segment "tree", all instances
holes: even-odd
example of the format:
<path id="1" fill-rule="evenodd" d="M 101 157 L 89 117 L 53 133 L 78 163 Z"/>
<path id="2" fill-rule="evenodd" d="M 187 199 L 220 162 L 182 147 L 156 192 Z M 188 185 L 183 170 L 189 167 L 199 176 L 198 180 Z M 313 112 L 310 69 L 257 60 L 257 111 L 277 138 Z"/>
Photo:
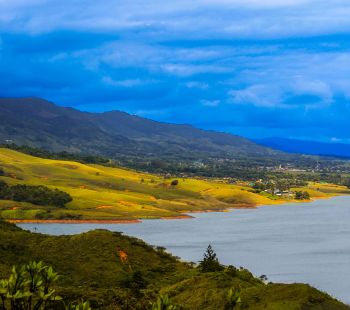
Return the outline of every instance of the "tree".
<path id="1" fill-rule="evenodd" d="M 290 184 L 289 180 L 285 179 L 279 179 L 281 180 L 277 181 L 277 188 L 281 191 L 289 191 L 290 187 L 291 187 Z"/>
<path id="2" fill-rule="evenodd" d="M 262 182 L 260 181 L 258 181 L 254 183 L 253 188 L 254 189 L 258 192 L 264 191 L 266 189 L 266 185 Z"/>
<path id="3" fill-rule="evenodd" d="M 347 178 L 341 183 L 349 189 L 350 189 L 350 178 Z"/>
<path id="4" fill-rule="evenodd" d="M 295 199 L 298 200 L 302 200 L 302 191 L 296 191 L 295 194 Z"/>
<path id="5" fill-rule="evenodd" d="M 0 199 L 4 199 L 22 202 L 27 202 L 38 205 L 49 205 L 57 207 L 64 207 L 66 203 L 72 201 L 72 197 L 68 193 L 61 191 L 57 189 L 51 189 L 45 186 L 35 186 L 31 185 L 19 184 L 12 186 L 7 185 L 6 183 L 0 180 Z"/>
<path id="6" fill-rule="evenodd" d="M 147 287 L 148 283 L 146 279 L 144 277 L 141 271 L 137 270 L 136 270 L 126 279 L 122 282 L 122 285 L 127 288 L 131 289 L 136 296 L 141 295 L 141 291 Z"/>
<path id="7" fill-rule="evenodd" d="M 306 191 L 296 191 L 295 194 L 295 199 L 298 200 L 309 200 L 310 198 L 310 194 Z"/>
<path id="8" fill-rule="evenodd" d="M 5 182 L 0 180 L 0 199 L 6 199 L 9 195 L 9 187 Z"/>
<path id="9" fill-rule="evenodd" d="M 202 262 L 201 260 L 199 266 L 203 272 L 213 272 L 223 270 L 223 266 L 219 263 L 217 256 L 213 249 L 211 245 L 209 244 L 205 253 L 204 254 Z"/>
<path id="10" fill-rule="evenodd" d="M 304 200 L 309 200 L 310 199 L 310 195 L 309 192 L 305 191 L 303 191 L 302 196 Z"/>
<path id="11" fill-rule="evenodd" d="M 179 181 L 177 180 L 173 180 L 171 183 L 172 186 L 177 186 L 179 183 Z"/>
<path id="12" fill-rule="evenodd" d="M 276 188 L 276 182 L 273 180 L 269 180 L 266 185 L 266 188 L 273 194 L 275 194 Z"/>

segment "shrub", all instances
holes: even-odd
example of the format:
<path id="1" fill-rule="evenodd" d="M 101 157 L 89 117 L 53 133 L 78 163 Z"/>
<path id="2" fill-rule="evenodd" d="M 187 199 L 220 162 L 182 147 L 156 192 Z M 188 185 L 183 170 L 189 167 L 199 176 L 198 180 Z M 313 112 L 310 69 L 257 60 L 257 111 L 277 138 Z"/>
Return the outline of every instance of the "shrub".
<path id="1" fill-rule="evenodd" d="M 159 295 L 156 302 L 152 303 L 151 305 L 151 309 L 154 310 L 178 310 L 181 308 L 176 305 L 172 304 L 168 296 L 166 295 Z"/>
<path id="2" fill-rule="evenodd" d="M 225 272 L 232 277 L 236 277 L 238 273 L 238 269 L 235 267 L 231 265 L 230 265 L 225 268 Z"/>
<path id="3" fill-rule="evenodd" d="M 295 199 L 298 200 L 309 200 L 310 198 L 310 194 L 306 191 L 296 191 L 295 194 Z"/>
<path id="4" fill-rule="evenodd" d="M 124 280 L 122 281 L 121 282 L 122 287 L 131 289 L 133 293 L 137 296 L 139 296 L 141 294 L 141 290 L 145 289 L 147 287 L 148 283 L 148 282 L 144 277 L 142 272 L 138 270 L 136 270 Z"/>

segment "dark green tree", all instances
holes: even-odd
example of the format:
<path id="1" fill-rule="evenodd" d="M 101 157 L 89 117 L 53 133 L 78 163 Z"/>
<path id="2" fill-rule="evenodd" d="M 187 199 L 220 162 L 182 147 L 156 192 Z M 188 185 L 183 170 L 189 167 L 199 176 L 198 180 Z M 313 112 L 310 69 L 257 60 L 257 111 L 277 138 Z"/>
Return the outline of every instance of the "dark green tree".
<path id="1" fill-rule="evenodd" d="M 9 187 L 5 182 L 0 180 L 0 199 L 6 199 L 9 195 Z"/>
<path id="2" fill-rule="evenodd" d="M 303 191 L 302 196 L 304 200 L 309 200 L 310 199 L 310 195 L 307 191 Z"/>
<path id="3" fill-rule="evenodd" d="M 296 191 L 295 194 L 295 199 L 298 200 L 309 200 L 310 198 L 310 194 L 306 191 Z"/>
<path id="4" fill-rule="evenodd" d="M 217 256 L 211 245 L 209 244 L 205 253 L 204 254 L 202 262 L 201 260 L 199 266 L 203 272 L 213 272 L 223 270 L 223 266 L 219 263 Z"/>
<path id="5" fill-rule="evenodd" d="M 302 200 L 302 191 L 296 191 L 295 194 L 295 199 L 298 200 Z"/>
<path id="6" fill-rule="evenodd" d="M 68 193 L 61 191 L 57 189 L 51 189 L 47 187 L 43 186 L 35 186 L 29 185 L 19 184 L 12 186 L 7 185 L 4 181 L 0 181 L 0 199 L 4 199 L 22 202 L 27 202 L 38 205 L 47 205 L 59 207 L 64 207 L 66 203 L 72 201 L 72 197 Z"/>

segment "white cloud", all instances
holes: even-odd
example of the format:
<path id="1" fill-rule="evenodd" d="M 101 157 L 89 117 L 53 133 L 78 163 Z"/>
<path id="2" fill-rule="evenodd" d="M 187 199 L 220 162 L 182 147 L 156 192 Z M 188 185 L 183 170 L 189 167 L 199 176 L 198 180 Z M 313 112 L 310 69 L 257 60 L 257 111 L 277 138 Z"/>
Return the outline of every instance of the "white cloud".
<path id="1" fill-rule="evenodd" d="M 200 65 L 184 64 L 173 64 L 169 63 L 171 64 L 165 64 L 161 66 L 162 70 L 165 72 L 178 76 L 187 77 L 185 76 L 190 76 L 198 74 L 203 74 L 210 73 L 212 74 L 227 73 L 232 71 L 232 69 L 224 66 L 207 64 Z"/>
<path id="2" fill-rule="evenodd" d="M 228 91 L 231 98 L 231 102 L 235 104 L 250 104 L 261 107 L 276 107 L 282 105 L 282 95 L 281 90 L 277 87 L 272 85 L 262 84 L 253 85 L 245 88 L 244 89 L 232 90 Z"/>
<path id="3" fill-rule="evenodd" d="M 208 88 L 210 86 L 206 83 L 195 81 L 190 81 L 185 84 L 187 88 L 194 88 L 201 89 L 203 90 Z"/>
<path id="4" fill-rule="evenodd" d="M 204 106 L 209 107 L 216 107 L 220 104 L 220 100 L 206 100 L 204 99 L 199 102 Z"/>
<path id="5" fill-rule="evenodd" d="M 106 76 L 102 78 L 102 82 L 107 85 L 118 87 L 122 87 L 129 88 L 134 87 L 155 83 L 155 81 L 148 80 L 132 79 L 119 80 L 115 80 L 108 76 Z"/>
<path id="6" fill-rule="evenodd" d="M 22 31 L 37 33 L 65 29 L 87 31 L 126 31 L 141 30 L 128 35 L 136 36 L 153 37 L 158 34 L 163 38 L 201 38 L 210 36 L 223 37 L 247 37 L 251 38 L 303 36 L 325 34 L 340 32 L 346 32 L 350 26 L 350 3 L 346 0 L 264 0 L 199 0 L 189 1 L 181 0 L 167 1 L 155 0 L 151 1 L 145 0 L 116 0 L 98 1 L 88 0 L 83 2 L 77 1 L 11 0 L 0 0 L 0 16 L 1 28 L 10 31 Z"/>
<path id="7" fill-rule="evenodd" d="M 298 77 L 295 82 L 292 86 L 295 95 L 304 94 L 308 94 L 317 96 L 321 98 L 322 98 L 323 103 L 331 103 L 333 100 L 333 94 L 331 89 L 330 86 L 323 81 L 317 80 L 308 80 L 301 77 Z"/>

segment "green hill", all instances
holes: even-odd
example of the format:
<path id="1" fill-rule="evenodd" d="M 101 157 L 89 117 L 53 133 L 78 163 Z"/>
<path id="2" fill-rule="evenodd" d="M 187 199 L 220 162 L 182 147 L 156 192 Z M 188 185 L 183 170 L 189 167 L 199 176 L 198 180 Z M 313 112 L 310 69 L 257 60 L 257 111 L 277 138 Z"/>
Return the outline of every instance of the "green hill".
<path id="1" fill-rule="evenodd" d="M 305 284 L 265 284 L 260 280 L 252 276 L 250 272 L 244 269 L 226 268 L 222 271 L 205 273 L 187 263 L 181 262 L 174 257 L 168 254 L 161 248 L 156 249 L 146 244 L 140 240 L 104 230 L 97 230 L 82 234 L 70 236 L 52 236 L 30 233 L 10 224 L 0 221 L 0 278 L 6 277 L 9 273 L 12 265 L 25 263 L 34 260 L 41 260 L 50 265 L 61 275 L 55 287 L 60 295 L 69 300 L 90 300 L 93 309 L 148 309 L 150 302 L 154 301 L 159 294 L 167 294 L 173 303 L 188 309 L 214 310 L 225 309 L 227 292 L 231 288 L 242 290 L 240 294 L 242 303 L 233 309 L 300 310 L 344 310 L 349 308 L 327 295 Z M 121 262 L 117 249 L 128 254 L 128 259 L 126 263 Z"/>
<path id="2" fill-rule="evenodd" d="M 0 179 L 10 185 L 24 184 L 34 186 L 44 185 L 52 189 L 58 189 L 71 195 L 73 200 L 63 208 L 48 206 L 40 206 L 24 202 L 19 202 L 0 200 L 1 215 L 8 219 L 71 219 L 118 220 L 178 216 L 184 211 L 219 210 L 236 206 L 254 206 L 259 203 L 275 203 L 274 201 L 262 196 L 249 192 L 245 187 L 193 179 L 179 179 L 179 183 L 175 186 L 171 185 L 172 179 L 165 179 L 157 175 L 147 174 L 125 169 L 108 167 L 97 165 L 89 165 L 68 161 L 44 159 L 31 156 L 11 150 L 0 148 L 0 167 L 4 172 Z M 232 198 L 229 203 L 225 201 L 228 197 Z"/>
<path id="3" fill-rule="evenodd" d="M 184 212 L 212 210 L 223 210 L 229 208 L 252 207 L 264 204 L 271 204 L 284 203 L 284 199 L 264 194 L 257 194 L 245 183 L 238 185 L 226 184 L 218 181 L 200 179 L 178 178 L 176 185 L 172 185 L 173 179 L 126 169 L 87 164 L 70 161 L 46 159 L 31 156 L 10 149 L 0 148 L 0 180 L 11 186 L 19 185 L 38 186 L 44 185 L 51 190 L 57 189 L 72 196 L 72 201 L 61 206 L 33 204 L 34 199 L 22 199 L 18 201 L 0 199 L 0 215 L 6 219 L 19 220 L 52 220 L 56 219 L 95 220 L 136 220 L 142 218 L 153 218 L 182 216 Z M 327 188 L 327 193 L 322 192 L 325 186 L 314 185 L 309 188 L 297 190 L 309 190 L 312 197 L 328 197 L 337 192 L 344 194 L 349 193 L 350 190 L 342 186 L 335 186 Z"/>

